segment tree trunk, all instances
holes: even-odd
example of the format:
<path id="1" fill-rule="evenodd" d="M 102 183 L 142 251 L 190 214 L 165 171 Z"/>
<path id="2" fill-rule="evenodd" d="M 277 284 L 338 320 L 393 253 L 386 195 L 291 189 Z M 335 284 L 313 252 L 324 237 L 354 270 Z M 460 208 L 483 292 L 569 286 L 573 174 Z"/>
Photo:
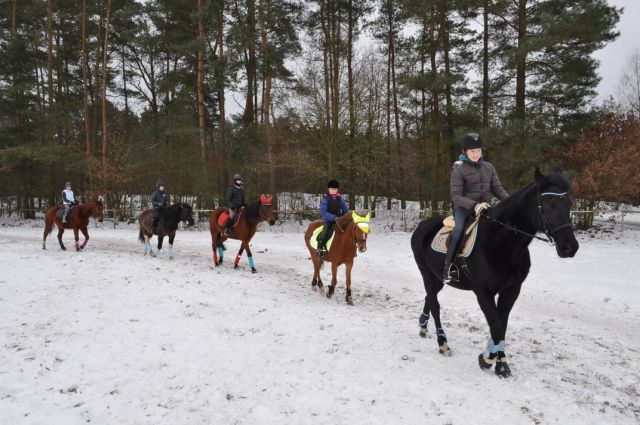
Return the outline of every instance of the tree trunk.
<path id="1" fill-rule="evenodd" d="M 349 165 L 348 169 L 349 179 L 351 183 L 351 195 L 349 198 L 349 206 L 351 210 L 355 210 L 356 206 L 356 186 L 353 161 L 356 137 L 356 123 L 354 94 L 353 61 L 353 35 L 355 22 L 353 16 L 353 0 L 348 0 L 348 17 L 347 62 L 348 94 L 349 124 Z"/>
<path id="2" fill-rule="evenodd" d="M 220 176 L 223 188 L 228 176 L 228 149 L 225 128 L 226 130 L 225 123 L 226 118 L 225 113 L 225 84 L 224 86 L 225 70 L 224 43 L 224 11 L 225 1 L 221 0 L 219 5 L 220 7 L 218 25 L 218 34 L 219 52 L 218 59 L 220 62 L 218 80 L 219 78 L 219 123 L 220 131 L 219 142 L 222 148 L 221 169 Z"/>
<path id="3" fill-rule="evenodd" d="M 92 138 L 90 122 L 90 114 L 88 98 L 89 97 L 88 88 L 88 66 L 87 35 L 87 0 L 83 0 L 82 9 L 82 65 L 83 87 L 83 107 L 85 139 L 85 151 L 88 157 L 92 155 Z"/>
<path id="4" fill-rule="evenodd" d="M 107 103 L 107 95 L 106 97 L 108 78 L 108 46 L 110 25 L 111 9 L 111 0 L 107 0 L 107 7 L 104 38 L 103 54 L 102 87 L 102 161 L 103 169 L 107 163 L 107 154 L 108 130 Z"/>
<path id="5" fill-rule="evenodd" d="M 527 33 L 527 0 L 518 0 L 517 44 L 516 57 L 516 94 L 514 120 L 518 130 L 517 134 L 522 141 L 525 133 L 525 105 L 526 83 Z"/>
<path id="6" fill-rule="evenodd" d="M 262 101 L 262 107 L 264 136 L 267 148 L 267 159 L 269 167 L 269 181 L 268 185 L 269 191 L 274 197 L 274 205 L 277 205 L 275 197 L 277 194 L 276 190 L 275 171 L 275 159 L 273 153 L 273 140 L 272 129 L 270 123 L 270 97 L 272 86 L 272 80 L 271 53 L 270 51 L 271 47 L 267 38 L 265 15 L 269 6 L 268 0 L 259 0 L 259 9 L 260 31 L 263 51 L 264 69 L 264 95 Z"/>
<path id="7" fill-rule="evenodd" d="M 482 125 L 484 129 L 488 128 L 489 124 L 489 49 L 489 0 L 484 0 L 483 3 L 483 69 L 482 92 Z"/>
<path id="8" fill-rule="evenodd" d="M 54 132 L 53 127 L 54 123 L 53 116 L 53 44 L 53 9 L 52 4 L 53 0 L 48 0 L 47 5 L 48 9 L 47 18 L 47 39 L 48 43 L 47 52 L 47 131 L 49 145 L 53 143 L 53 134 Z"/>
<path id="9" fill-rule="evenodd" d="M 397 96 L 396 76 L 395 65 L 395 34 L 394 30 L 395 22 L 393 12 L 390 12 L 390 38 L 389 42 L 390 58 L 391 80 L 391 84 L 393 104 L 394 122 L 395 126 L 396 146 L 396 157 L 399 179 L 399 193 L 401 201 L 401 209 L 406 209 L 406 196 L 404 188 L 404 170 L 402 156 L 400 126 L 400 120 Z"/>
<path id="10" fill-rule="evenodd" d="M 203 162 L 206 157 L 206 119 L 204 85 L 205 59 L 205 31 L 203 21 L 204 6 L 203 8 L 204 0 L 197 0 L 198 26 L 198 40 L 199 46 L 198 50 L 196 86 L 198 103 L 198 117 L 199 135 L 200 155 Z"/>

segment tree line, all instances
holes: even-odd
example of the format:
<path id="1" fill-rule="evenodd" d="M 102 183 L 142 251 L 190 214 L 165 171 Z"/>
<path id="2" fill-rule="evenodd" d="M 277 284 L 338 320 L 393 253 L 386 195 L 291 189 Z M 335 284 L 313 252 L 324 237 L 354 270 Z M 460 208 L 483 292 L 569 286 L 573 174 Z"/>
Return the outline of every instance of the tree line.
<path id="1" fill-rule="evenodd" d="M 0 3 L 0 196 L 17 196 L 27 217 L 39 206 L 55 203 L 64 181 L 71 180 L 85 197 L 103 196 L 114 209 L 125 194 L 151 192 L 157 179 L 166 179 L 171 194 L 196 196 L 196 208 L 210 208 L 220 200 L 233 173 L 242 173 L 250 196 L 286 191 L 321 192 L 328 178 L 338 178 L 346 192 L 364 196 L 364 209 L 381 197 L 400 199 L 402 208 L 408 200 L 418 200 L 424 208 L 441 208 L 448 200 L 448 176 L 464 132 L 480 132 L 487 143 L 486 157 L 495 164 L 505 185 L 512 190 L 531 180 L 533 167 L 562 165 L 577 174 L 585 168 L 570 161 L 570 150 L 590 128 L 612 112 L 592 105 L 599 79 L 592 53 L 616 38 L 615 26 L 622 11 L 601 0 L 174 0 L 5 0 Z"/>

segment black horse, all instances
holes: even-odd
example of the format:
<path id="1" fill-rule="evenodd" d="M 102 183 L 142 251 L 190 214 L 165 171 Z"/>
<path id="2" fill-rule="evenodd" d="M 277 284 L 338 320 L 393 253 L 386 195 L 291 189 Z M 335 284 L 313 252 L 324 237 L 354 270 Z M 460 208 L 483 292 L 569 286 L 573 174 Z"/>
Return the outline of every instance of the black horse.
<path id="1" fill-rule="evenodd" d="M 473 252 L 466 258 L 457 258 L 460 271 L 460 281 L 451 285 L 459 289 L 473 290 L 490 328 L 490 335 L 485 352 L 478 357 L 481 368 L 488 369 L 495 363 L 495 373 L 503 378 L 511 375 L 505 354 L 505 336 L 510 312 L 520 292 L 521 286 L 528 274 L 531 265 L 528 247 L 533 238 L 549 241 L 555 248 L 559 257 L 574 257 L 579 247 L 573 232 L 570 216 L 571 199 L 569 193 L 570 185 L 562 173 L 554 173 L 544 176 L 536 169 L 535 182 L 518 191 L 488 211 L 479 222 L 478 233 Z M 437 297 L 438 292 L 443 288 L 442 273 L 445 255 L 430 248 L 431 241 L 442 225 L 442 216 L 422 221 L 412 235 L 411 244 L 415 260 L 422 275 L 426 292 L 425 302 L 419 322 L 421 329 L 419 334 L 425 338 L 430 312 L 434 318 L 440 354 L 451 355 L 440 319 L 440 307 Z M 535 236 L 537 232 L 545 232 L 547 239 Z"/>
<path id="2" fill-rule="evenodd" d="M 139 217 L 140 232 L 139 233 L 139 241 L 144 243 L 144 256 L 148 253 L 152 256 L 156 256 L 150 244 L 150 240 L 155 233 L 158 237 L 158 242 L 157 246 L 158 254 L 161 252 L 164 236 L 169 236 L 169 246 L 168 253 L 170 259 L 173 259 L 173 243 L 178 225 L 180 221 L 186 222 L 190 226 L 194 226 L 193 212 L 192 208 L 189 204 L 183 203 L 178 203 L 167 207 L 159 221 L 154 233 L 152 229 L 153 209 L 143 211 Z"/>

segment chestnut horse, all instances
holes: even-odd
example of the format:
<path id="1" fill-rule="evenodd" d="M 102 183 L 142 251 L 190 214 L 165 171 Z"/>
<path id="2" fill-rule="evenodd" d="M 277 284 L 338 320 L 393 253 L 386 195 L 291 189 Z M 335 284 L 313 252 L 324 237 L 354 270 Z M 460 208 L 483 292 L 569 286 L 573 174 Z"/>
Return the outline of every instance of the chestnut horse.
<path id="1" fill-rule="evenodd" d="M 51 207 L 47 212 L 45 216 L 45 227 L 43 235 L 43 250 L 46 249 L 46 241 L 47 237 L 53 230 L 54 222 L 58 229 L 58 240 L 62 250 L 67 250 L 62 241 L 62 236 L 65 229 L 73 229 L 76 249 L 78 252 L 87 245 L 89 238 L 87 227 L 90 217 L 96 217 L 100 223 L 104 220 L 103 211 L 103 204 L 98 201 L 94 201 L 74 206 L 69 214 L 68 222 L 62 224 L 62 214 L 64 214 L 64 208 L 60 206 Z M 85 239 L 81 246 L 79 243 L 79 231 L 82 231 Z"/>
<path id="2" fill-rule="evenodd" d="M 194 225 L 193 211 L 191 205 L 184 203 L 177 203 L 166 208 L 156 227 L 155 232 L 152 231 L 153 210 L 149 209 L 140 213 L 139 218 L 139 235 L 138 240 L 144 244 L 144 256 L 148 254 L 153 257 L 161 255 L 164 237 L 168 235 L 169 241 L 168 255 L 170 260 L 174 259 L 173 248 L 173 244 L 176 232 L 179 222 L 186 222 L 189 227 Z M 157 253 L 153 251 L 150 241 L 154 234 L 158 235 Z"/>
<path id="3" fill-rule="evenodd" d="M 212 241 L 213 260 L 216 267 L 223 263 L 224 250 L 223 243 L 228 238 L 239 240 L 242 242 L 241 246 L 235 258 L 234 265 L 234 269 L 238 269 L 238 265 L 242 254 L 246 249 L 249 264 L 253 273 L 257 272 L 253 259 L 249 244 L 257 229 L 258 224 L 263 221 L 267 221 L 271 225 L 275 225 L 276 217 L 272 209 L 272 197 L 267 195 L 262 195 L 259 200 L 246 207 L 241 208 L 237 214 L 239 215 L 229 234 L 224 234 L 226 218 L 228 215 L 228 209 L 224 207 L 219 207 L 210 213 L 209 222 Z"/>
<path id="4" fill-rule="evenodd" d="M 367 248 L 367 237 L 370 231 L 369 226 L 370 213 L 363 217 L 353 212 L 339 217 L 334 225 L 334 234 L 329 251 L 322 258 L 318 257 L 317 250 L 311 244 L 311 240 L 316 229 L 324 224 L 320 221 L 313 222 L 309 224 L 304 236 L 305 243 L 309 251 L 314 267 L 314 272 L 312 282 L 312 289 L 319 289 L 320 294 L 324 294 L 323 284 L 320 275 L 320 270 L 324 261 L 331 262 L 332 270 L 332 279 L 326 297 L 331 299 L 337 283 L 337 269 L 340 265 L 345 264 L 346 286 L 346 301 L 348 305 L 353 305 L 351 290 L 351 273 L 354 259 L 357 255 L 357 251 L 364 253 Z"/>

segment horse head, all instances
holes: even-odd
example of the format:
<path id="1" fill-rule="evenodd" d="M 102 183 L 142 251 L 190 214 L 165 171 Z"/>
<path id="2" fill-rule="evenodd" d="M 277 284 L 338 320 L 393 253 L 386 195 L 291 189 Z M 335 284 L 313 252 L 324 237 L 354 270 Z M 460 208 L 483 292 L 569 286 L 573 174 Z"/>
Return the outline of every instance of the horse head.
<path id="1" fill-rule="evenodd" d="M 193 216 L 193 210 L 190 204 L 182 203 L 181 202 L 180 207 L 179 220 L 185 222 L 186 222 L 189 227 L 193 226 L 195 223 Z"/>
<path id="2" fill-rule="evenodd" d="M 268 225 L 274 225 L 276 221 L 276 214 L 273 210 L 272 203 L 272 196 L 267 194 L 260 195 L 260 219 L 265 220 L 270 224 Z"/>
<path id="3" fill-rule="evenodd" d="M 570 213 L 572 201 L 570 195 L 570 184 L 561 172 L 551 173 L 545 177 L 536 167 L 535 174 L 535 183 L 537 187 L 537 207 L 538 213 L 537 226 L 537 230 L 545 233 L 550 240 L 554 242 L 558 256 L 562 258 L 573 257 L 577 252 L 579 245 L 574 234 Z"/>
<path id="4" fill-rule="evenodd" d="M 104 218 L 103 211 L 104 208 L 102 202 L 98 201 L 95 201 L 93 206 L 92 207 L 92 217 L 96 218 L 99 222 L 103 222 Z"/>
<path id="5" fill-rule="evenodd" d="M 360 216 L 354 211 L 352 214 L 353 222 L 355 223 L 354 228 L 354 241 L 359 251 L 363 254 L 367 249 L 367 244 L 366 246 L 367 237 L 370 231 L 369 224 L 371 213 L 369 212 L 364 216 Z"/>

